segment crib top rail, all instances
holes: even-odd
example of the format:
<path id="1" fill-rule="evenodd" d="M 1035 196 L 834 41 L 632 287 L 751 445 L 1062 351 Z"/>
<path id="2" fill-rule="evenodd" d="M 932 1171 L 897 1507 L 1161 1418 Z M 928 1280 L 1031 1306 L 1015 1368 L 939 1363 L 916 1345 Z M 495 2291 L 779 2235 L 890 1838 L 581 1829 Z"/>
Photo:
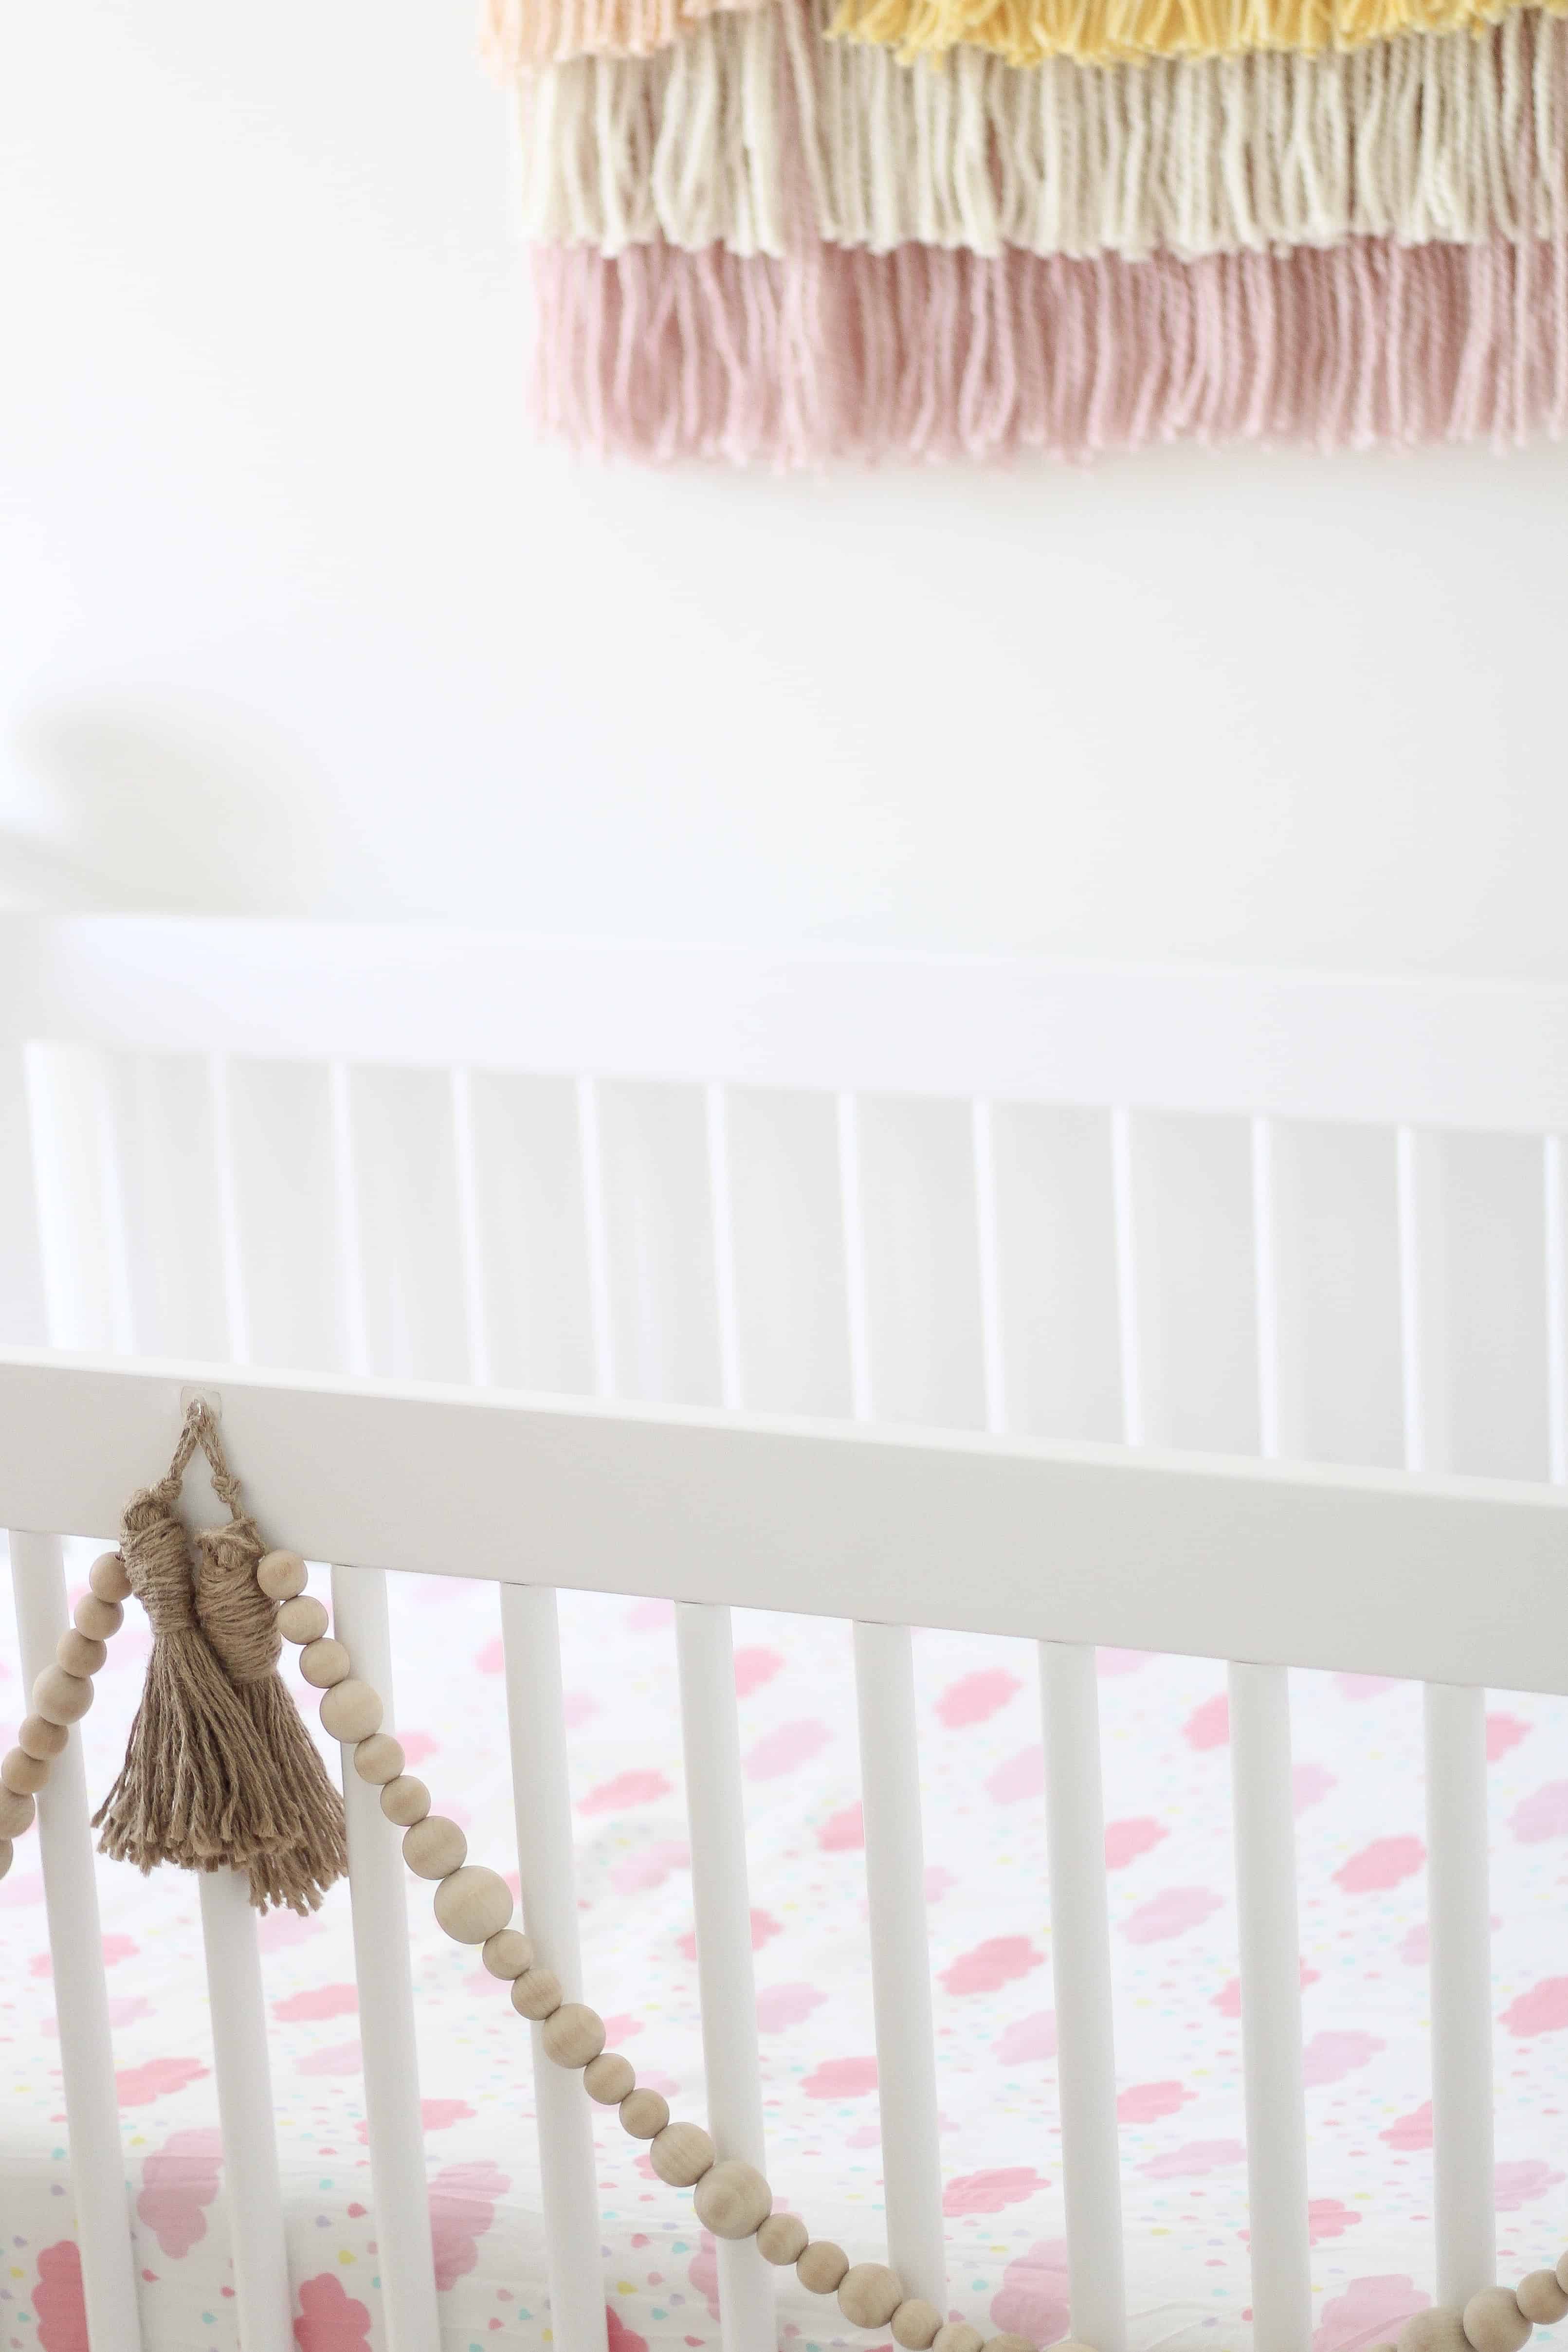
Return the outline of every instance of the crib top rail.
<path id="1" fill-rule="evenodd" d="M 12 1350 L 0 1352 L 0 1526 L 103 1535 L 114 1528 L 126 1496 L 161 1467 L 191 1390 L 219 1400 L 229 1456 L 266 1512 L 268 1540 L 354 1565 L 583 1589 L 1526 1690 L 1568 1692 L 1568 1492 L 1527 1485 L 780 1419 L 150 1361 L 130 1362 Z"/>
<path id="2" fill-rule="evenodd" d="M 1568 989 L 1525 983 L 1331 977 L 1310 973 L 1072 968 L 1016 960 L 832 950 L 764 950 L 556 941 L 428 926 L 356 925 L 133 916 L 47 918 L 0 916 L 0 1044 L 45 1039 L 142 1051 L 481 1069 L 1110 1106 L 1531 1134 L 1568 1131 Z"/>

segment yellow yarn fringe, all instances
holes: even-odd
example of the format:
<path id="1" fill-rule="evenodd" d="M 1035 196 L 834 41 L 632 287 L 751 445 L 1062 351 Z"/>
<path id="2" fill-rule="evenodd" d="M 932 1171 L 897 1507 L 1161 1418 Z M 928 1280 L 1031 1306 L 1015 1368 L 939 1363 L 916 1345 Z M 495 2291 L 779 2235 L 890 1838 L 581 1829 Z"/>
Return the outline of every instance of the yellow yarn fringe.
<path id="1" fill-rule="evenodd" d="M 839 0 L 830 30 L 837 37 L 898 48 L 905 60 L 966 44 L 995 52 L 1016 66 L 1031 66 L 1057 54 L 1094 64 L 1131 63 L 1152 56 L 1206 58 L 1259 49 L 1316 52 L 1348 49 L 1407 32 L 1480 31 L 1521 5 L 1542 5 L 1552 14 L 1568 14 L 1568 0 Z"/>

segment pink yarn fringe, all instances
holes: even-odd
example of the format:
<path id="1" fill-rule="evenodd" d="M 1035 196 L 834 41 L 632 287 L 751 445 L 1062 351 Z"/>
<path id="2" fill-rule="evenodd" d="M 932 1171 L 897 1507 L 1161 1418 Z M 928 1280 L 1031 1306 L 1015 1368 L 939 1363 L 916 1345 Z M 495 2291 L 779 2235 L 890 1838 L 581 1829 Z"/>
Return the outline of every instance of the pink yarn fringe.
<path id="1" fill-rule="evenodd" d="M 1510 445 L 1568 427 L 1568 242 L 1401 247 L 1365 237 L 1329 250 L 1223 255 L 1197 261 L 1042 258 L 1012 250 L 997 259 L 911 245 L 883 257 L 817 246 L 779 261 L 642 246 L 609 260 L 584 247 L 539 247 L 536 402 L 543 427 L 584 448 L 660 460 L 693 456 L 799 467 L 836 457 L 984 459 L 1028 449 L 1072 459 L 1188 438 L 1363 448 L 1450 440 Z"/>

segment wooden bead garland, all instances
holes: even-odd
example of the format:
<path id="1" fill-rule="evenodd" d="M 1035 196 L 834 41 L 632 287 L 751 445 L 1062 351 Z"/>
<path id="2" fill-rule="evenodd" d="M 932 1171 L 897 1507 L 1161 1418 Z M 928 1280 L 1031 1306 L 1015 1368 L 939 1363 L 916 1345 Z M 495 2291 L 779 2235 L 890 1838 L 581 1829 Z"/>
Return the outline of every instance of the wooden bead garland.
<path id="1" fill-rule="evenodd" d="M 328 1636 L 310 1641 L 301 1651 L 300 1664 L 302 1677 L 314 1687 L 326 1689 L 348 1678 L 351 1669 L 349 1653 L 342 1643 Z"/>
<path id="2" fill-rule="evenodd" d="M 499 1874 L 479 1865 L 467 1865 L 457 1870 L 438 1884 L 433 1903 L 437 1922 L 452 1939 L 468 1944 L 482 1944 L 506 1928 L 512 1914 L 513 1901 L 510 1888 Z"/>
<path id="3" fill-rule="evenodd" d="M 430 1793 L 425 1783 L 415 1776 L 401 1774 L 383 1786 L 379 1802 L 384 1816 L 389 1821 L 406 1829 L 424 1820 L 430 1811 Z"/>
<path id="4" fill-rule="evenodd" d="M 603 2052 L 605 2035 L 603 2021 L 593 2009 L 581 2003 L 564 2003 L 558 2006 L 543 2022 L 542 2032 L 542 2045 L 548 2057 L 565 2070 L 584 2068 Z"/>
<path id="5" fill-rule="evenodd" d="M 88 1580 L 91 1593 L 102 1601 L 121 1603 L 131 1596 L 132 1589 L 130 1578 L 119 1551 L 113 1550 L 98 1556 L 89 1569 Z"/>
<path id="6" fill-rule="evenodd" d="M 558 1979 L 551 1970 L 531 1966 L 512 1981 L 511 2000 L 519 2013 L 537 2022 L 542 2022 L 562 2005 L 563 1990 Z"/>
<path id="7" fill-rule="evenodd" d="M 283 1638 L 301 1647 L 325 1635 L 330 1622 L 327 1611 L 320 1600 L 307 1593 L 302 1593 L 284 1602 L 279 1609 L 276 1622 L 278 1631 Z"/>
<path id="8" fill-rule="evenodd" d="M 635 2088 L 635 2070 L 630 2062 L 619 2053 L 605 2052 L 586 2063 L 584 2077 L 584 2089 L 596 2103 L 618 2107 Z"/>
<path id="9" fill-rule="evenodd" d="M 79 1721 L 89 1710 L 94 1699 L 91 1682 L 57 1664 L 43 1670 L 35 1681 L 32 1693 L 34 1712 L 62 1727 Z"/>
<path id="10" fill-rule="evenodd" d="M 50 1769 L 49 1760 L 33 1757 L 19 1746 L 9 1750 L 0 1761 L 0 1787 L 13 1793 L 33 1796 L 47 1783 Z"/>
<path id="11" fill-rule="evenodd" d="M 796 2263 L 808 2242 L 808 2231 L 798 2216 L 774 2212 L 762 2224 L 756 2235 L 759 2250 L 767 2261 L 781 2267 Z"/>
<path id="12" fill-rule="evenodd" d="M 667 2125 L 649 2143 L 649 2160 L 656 2174 L 668 2185 L 681 2188 L 694 2186 L 714 2164 L 717 2154 L 711 2138 L 702 2127 L 690 2123 L 676 2122 Z"/>
<path id="13" fill-rule="evenodd" d="M 445 1879 L 463 1864 L 467 1853 L 467 1838 L 458 1825 L 447 1817 L 427 1813 L 406 1831 L 403 1842 L 404 1858 L 408 1867 L 419 1876 L 433 1880 Z"/>
<path id="14" fill-rule="evenodd" d="M 1533 2325 L 1552 2325 L 1568 2313 L 1568 2294 L 1553 2271 L 1542 2270 L 1527 2274 L 1516 2291 L 1517 2300 L 1521 2312 Z"/>
<path id="15" fill-rule="evenodd" d="M 800 2283 L 813 2292 L 823 2294 L 835 2292 L 849 2270 L 848 2257 L 836 2242 L 826 2241 L 811 2241 L 796 2262 L 796 2274 Z"/>
<path id="16" fill-rule="evenodd" d="M 889 2322 L 903 2299 L 901 2284 L 895 2273 L 884 2264 L 868 2263 L 853 2265 L 847 2273 L 838 2288 L 837 2298 L 841 2314 L 854 2324 L 868 2328 L 879 2328 Z"/>
<path id="17" fill-rule="evenodd" d="M 17 1734 L 17 1743 L 28 1755 L 48 1762 L 63 1752 L 68 1742 L 68 1728 L 34 1713 L 25 1717 Z"/>
<path id="18" fill-rule="evenodd" d="M 504 1927 L 486 1939 L 480 1958 L 486 1969 L 498 1979 L 511 1981 L 525 1973 L 532 1965 L 534 1956 L 532 1944 L 527 1936 L 510 1927 Z"/>
<path id="19" fill-rule="evenodd" d="M 764 2177 L 754 2167 L 732 2159 L 714 2163 L 696 2185 L 694 2206 L 697 2218 L 717 2239 L 742 2240 L 754 2235 L 772 2212 L 772 2192 Z"/>
<path id="20" fill-rule="evenodd" d="M 320 1705 L 320 1719 L 328 1735 L 344 1744 L 354 1744 L 374 1735 L 379 1728 L 383 1714 L 382 1704 L 374 1689 L 368 1682 L 351 1676 L 336 1684 L 327 1691 Z"/>
<path id="21" fill-rule="evenodd" d="M 61 1634 L 57 1644 L 57 1662 L 67 1673 L 86 1679 L 97 1674 L 107 1661 L 107 1649 L 105 1642 L 84 1633 L 74 1626 Z"/>
<path id="22" fill-rule="evenodd" d="M 380 1732 L 357 1743 L 353 1762 L 357 1775 L 368 1783 L 383 1785 L 403 1775 L 405 1760 L 404 1751 L 399 1742 L 389 1734 Z"/>
<path id="23" fill-rule="evenodd" d="M 92 1677 L 107 1659 L 106 1638 L 124 1619 L 121 1602 L 132 1588 L 118 1552 L 100 1555 L 89 1571 L 89 1591 L 76 1606 L 73 1624 L 58 1637 L 55 1663 L 43 1669 L 34 1682 L 31 1709 L 20 1726 L 15 1745 L 0 1759 L 0 1879 L 6 1874 L 14 1858 L 16 1838 L 26 1832 L 37 1818 L 37 1798 L 47 1784 L 53 1762 L 68 1745 L 69 1726 L 84 1717 L 93 1701 Z"/>
<path id="24" fill-rule="evenodd" d="M 281 1602 L 286 1601 L 303 1592 L 307 1580 L 306 1563 L 300 1555 L 288 1550 L 275 1549 L 265 1554 L 258 1563 L 257 1579 L 263 1592 L 271 1600 Z"/>
<path id="25" fill-rule="evenodd" d="M 1466 2303 L 1462 2317 L 1464 2335 L 1476 2352 L 1521 2352 L 1532 2332 L 1532 2323 L 1523 2315 L 1515 2294 L 1505 2287 L 1494 2286 L 1479 2291 Z"/>
<path id="26" fill-rule="evenodd" d="M 939 2331 L 932 2347 L 932 2352 L 982 2352 L 984 2340 L 980 2330 L 964 2322 L 947 2322 Z M 1058 2347 L 1056 2352 L 1079 2352 L 1079 2347 Z"/>
<path id="27" fill-rule="evenodd" d="M 621 2102 L 619 2112 L 622 2126 L 629 2137 L 650 2141 L 669 2124 L 670 2113 L 668 2103 L 661 2095 L 647 2088 L 637 2088 Z"/>
<path id="28" fill-rule="evenodd" d="M 924 2298 L 911 2298 L 900 2304 L 892 2315 L 890 2327 L 894 2341 L 908 2352 L 928 2352 L 942 2325 L 942 2314 Z"/>

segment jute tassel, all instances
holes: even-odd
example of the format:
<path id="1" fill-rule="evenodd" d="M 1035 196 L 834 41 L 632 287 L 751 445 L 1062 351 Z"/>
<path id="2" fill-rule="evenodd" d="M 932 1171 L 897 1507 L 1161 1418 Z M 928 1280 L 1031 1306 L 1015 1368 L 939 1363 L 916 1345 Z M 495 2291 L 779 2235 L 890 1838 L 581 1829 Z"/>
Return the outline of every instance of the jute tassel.
<path id="1" fill-rule="evenodd" d="M 163 1861 L 204 1871 L 233 1866 L 247 1873 L 253 1903 L 310 1911 L 347 1865 L 342 1803 L 275 1669 L 279 1650 L 272 1607 L 253 1577 L 262 1548 L 252 1521 L 238 1510 L 238 1485 L 229 1472 L 209 1413 L 200 1402 L 192 1405 L 167 1476 L 132 1499 L 122 1520 L 121 1550 L 132 1588 L 146 1608 L 154 1636 L 146 1682 L 120 1776 L 94 1821 L 102 1829 L 101 1850 L 147 1871 Z M 199 1444 L 208 1457 L 216 1490 L 234 1515 L 228 1526 L 196 1537 L 198 1569 L 193 1579 L 191 1543 L 174 1509 L 185 1469 Z"/>

